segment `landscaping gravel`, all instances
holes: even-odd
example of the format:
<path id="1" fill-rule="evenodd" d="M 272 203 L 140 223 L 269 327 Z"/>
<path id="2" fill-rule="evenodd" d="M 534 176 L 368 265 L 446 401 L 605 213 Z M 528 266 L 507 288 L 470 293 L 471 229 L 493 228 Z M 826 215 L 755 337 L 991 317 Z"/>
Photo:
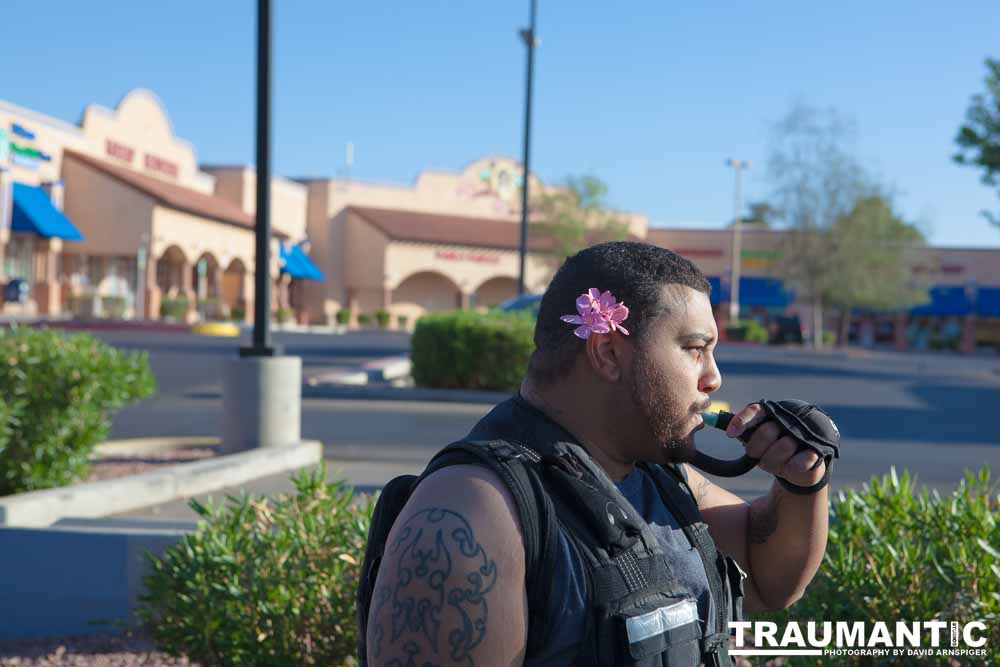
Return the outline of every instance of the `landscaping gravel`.
<path id="1" fill-rule="evenodd" d="M 150 640 L 141 636 L 94 635 L 90 636 L 10 641 L 0 642 L 0 667 L 177 667 L 183 666 L 196 667 L 198 663 L 191 662 L 185 657 L 175 658 L 157 650 Z"/>
<path id="2" fill-rule="evenodd" d="M 90 482 L 122 477 L 146 472 L 166 466 L 197 461 L 214 457 L 221 454 L 221 445 L 189 445 L 175 448 L 151 451 L 133 455 L 113 455 L 97 458 L 92 461 L 90 473 L 86 481 Z"/>

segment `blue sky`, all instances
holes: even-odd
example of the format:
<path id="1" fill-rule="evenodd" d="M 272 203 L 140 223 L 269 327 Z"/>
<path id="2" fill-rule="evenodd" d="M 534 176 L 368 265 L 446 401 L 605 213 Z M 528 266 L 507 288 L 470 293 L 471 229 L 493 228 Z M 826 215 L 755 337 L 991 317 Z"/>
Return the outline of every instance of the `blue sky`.
<path id="1" fill-rule="evenodd" d="M 545 180 L 557 181 L 569 174 L 592 173 L 607 181 L 614 206 L 647 214 L 653 224 L 720 227 L 732 216 L 733 173 L 723 163 L 730 156 L 755 162 L 745 181 L 746 198 L 765 198 L 769 190 L 763 167 L 769 128 L 798 98 L 816 106 L 832 106 L 858 123 L 858 156 L 898 191 L 898 206 L 906 218 L 921 222 L 936 245 L 1000 247 L 1000 233 L 977 214 L 982 208 L 1000 209 L 995 192 L 980 183 L 978 171 L 953 165 L 954 139 L 971 95 L 984 89 L 985 57 L 1000 57 L 995 28 L 1000 24 L 1000 2 L 840 2 L 836 6 L 788 1 L 721 5 L 637 0 L 627 3 L 539 0 L 532 168 Z M 525 53 L 516 31 L 528 21 L 528 2 L 275 0 L 275 171 L 288 177 L 335 175 L 343 166 L 345 142 L 355 143 L 355 178 L 408 184 L 423 168 L 457 169 L 485 153 L 520 156 Z M 4 57 L 0 73 L 0 98 L 76 123 L 88 102 L 112 106 L 132 87 L 149 87 L 163 99 L 178 135 L 194 143 L 204 163 L 251 163 L 253 158 L 255 0 L 173 0 L 169 2 L 4 0 Z"/>

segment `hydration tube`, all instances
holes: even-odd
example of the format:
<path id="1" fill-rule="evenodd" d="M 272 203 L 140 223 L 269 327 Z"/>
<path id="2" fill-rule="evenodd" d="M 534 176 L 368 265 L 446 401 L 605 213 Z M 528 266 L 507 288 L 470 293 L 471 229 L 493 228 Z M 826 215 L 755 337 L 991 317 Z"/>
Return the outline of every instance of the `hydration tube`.
<path id="1" fill-rule="evenodd" d="M 702 471 L 721 477 L 735 477 L 740 476 L 750 471 L 758 464 L 759 460 L 744 454 L 741 458 L 733 460 L 724 460 L 712 457 L 697 450 L 695 456 L 690 463 Z M 735 414 L 724 411 L 719 412 L 703 412 L 702 416 L 705 424 L 716 428 L 725 431 Z M 738 438 L 744 442 L 748 441 L 754 429 L 748 429 Z"/>

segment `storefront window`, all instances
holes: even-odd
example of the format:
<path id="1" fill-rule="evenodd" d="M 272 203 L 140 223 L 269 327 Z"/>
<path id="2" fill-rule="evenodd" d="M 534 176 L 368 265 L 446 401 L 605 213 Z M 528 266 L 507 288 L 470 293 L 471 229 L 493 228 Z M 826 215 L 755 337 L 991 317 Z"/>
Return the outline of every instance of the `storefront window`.
<path id="1" fill-rule="evenodd" d="M 34 279 L 33 263 L 34 245 L 34 236 L 30 234 L 23 234 L 13 233 L 10 238 L 5 248 L 4 263 L 4 272 L 7 280 L 20 279 L 32 283 Z"/>

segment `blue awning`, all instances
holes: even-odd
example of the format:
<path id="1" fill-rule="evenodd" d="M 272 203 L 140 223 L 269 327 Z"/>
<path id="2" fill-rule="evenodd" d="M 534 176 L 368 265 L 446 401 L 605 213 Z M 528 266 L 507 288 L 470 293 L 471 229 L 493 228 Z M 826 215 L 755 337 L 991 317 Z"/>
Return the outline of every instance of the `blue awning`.
<path id="1" fill-rule="evenodd" d="M 779 280 L 761 277 L 740 277 L 740 291 L 739 300 L 741 305 L 784 308 L 794 301 L 794 294 L 784 289 L 783 283 Z"/>
<path id="2" fill-rule="evenodd" d="M 977 305 L 976 312 L 978 316 L 985 317 L 1000 317 L 1000 287 L 991 287 L 989 288 L 979 288 L 977 298 Z"/>
<path id="3" fill-rule="evenodd" d="M 325 280 L 325 276 L 320 270 L 309 258 L 298 245 L 294 245 L 286 247 L 285 244 L 280 244 L 280 257 L 282 265 L 281 271 L 295 278 L 321 281 Z"/>
<path id="4" fill-rule="evenodd" d="M 30 232 L 46 238 L 59 238 L 76 241 L 82 241 L 84 237 L 66 216 L 53 205 L 47 193 L 40 188 L 17 183 L 13 183 L 13 194 L 12 231 Z"/>
<path id="5" fill-rule="evenodd" d="M 713 305 L 717 305 L 728 300 L 728 294 L 725 295 L 725 300 L 723 297 L 723 292 L 720 278 L 716 276 L 709 276 L 708 279 L 711 289 L 710 298 L 710 303 Z"/>
<path id="6" fill-rule="evenodd" d="M 959 286 L 933 286 L 929 291 L 931 302 L 914 308 L 909 312 L 914 315 L 958 316 L 967 314 L 972 311 L 972 306 L 968 298 L 965 287 Z"/>

